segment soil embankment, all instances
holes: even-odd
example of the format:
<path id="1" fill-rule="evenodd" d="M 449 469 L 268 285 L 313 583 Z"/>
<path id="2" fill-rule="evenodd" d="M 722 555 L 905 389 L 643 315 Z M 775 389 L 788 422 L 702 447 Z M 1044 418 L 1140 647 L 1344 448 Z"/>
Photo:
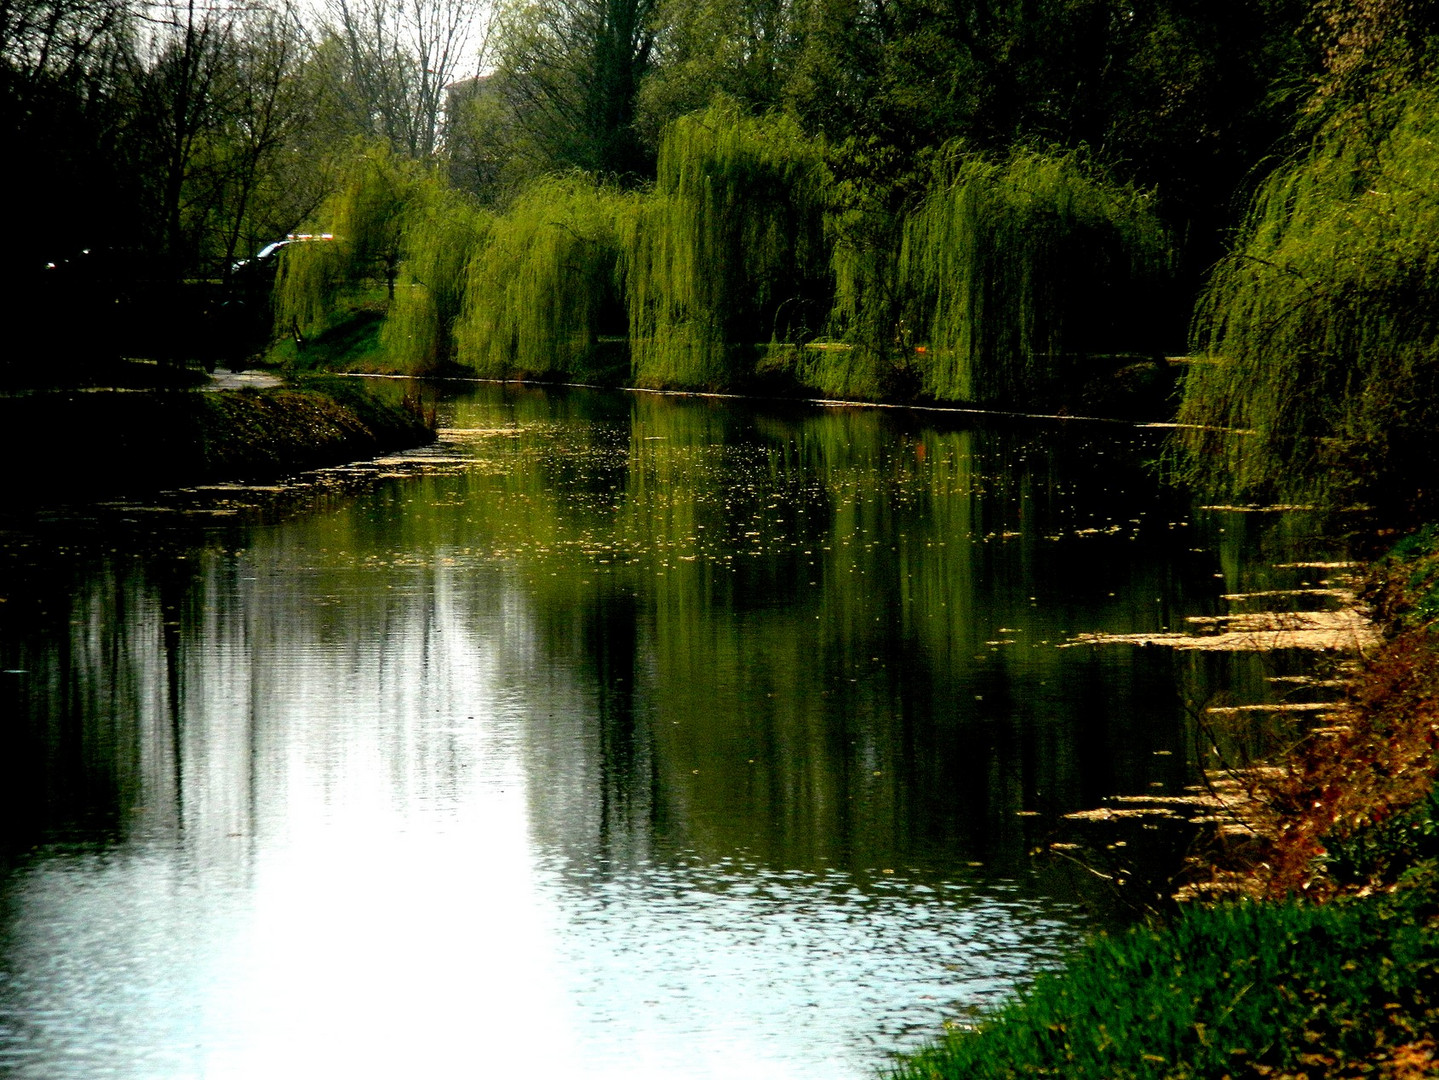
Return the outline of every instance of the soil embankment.
<path id="1" fill-rule="evenodd" d="M 108 389 L 42 392 L 0 399 L 0 450 L 12 465 L 11 497 L 26 501 L 67 501 L 225 479 L 267 478 L 429 443 L 436 437 L 416 403 L 390 404 L 343 380 L 326 380 L 322 387 L 249 389 L 230 391 Z"/>

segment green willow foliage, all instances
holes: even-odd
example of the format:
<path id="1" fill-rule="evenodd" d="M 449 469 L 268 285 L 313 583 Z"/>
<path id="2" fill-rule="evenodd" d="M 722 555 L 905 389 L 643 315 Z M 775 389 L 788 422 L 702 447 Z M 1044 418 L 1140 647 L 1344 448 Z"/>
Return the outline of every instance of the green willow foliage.
<path id="1" fill-rule="evenodd" d="M 824 330 L 827 341 L 814 342 L 796 355 L 795 372 L 798 381 L 830 397 L 865 399 L 914 396 L 918 385 L 914 347 L 903 348 L 905 292 L 899 286 L 897 265 L 907 188 L 916 181 L 898 152 L 873 140 L 851 140 L 827 147 L 825 230 L 830 250 L 832 302 Z"/>
<path id="2" fill-rule="evenodd" d="M 1393 98 L 1380 110 L 1347 113 L 1318 136 L 1304 157 L 1275 172 L 1257 194 L 1234 252 L 1218 266 L 1197 309 L 1193 343 L 1211 362 L 1195 365 L 1186 378 L 1179 419 L 1189 427 L 1179 437 L 1189 478 L 1210 492 L 1353 499 L 1403 512 L 1433 484 L 1417 470 L 1430 471 L 1431 433 L 1439 423 L 1439 90 L 1424 85 Z"/>
<path id="3" fill-rule="evenodd" d="M 424 178 L 420 164 L 395 157 L 384 145 L 358 144 L 334 194 L 316 211 L 314 233 L 333 233 L 333 241 L 292 244 L 283 250 L 278 263 L 274 301 L 277 333 L 308 336 L 324 329 L 342 292 L 367 280 L 383 280 L 392 294 L 400 257 L 405 215 Z"/>
<path id="4" fill-rule="evenodd" d="M 492 217 L 461 194 L 430 177 L 416 191 L 405 216 L 401 248 L 400 279 L 380 336 L 381 343 L 392 361 L 415 374 L 437 371 L 456 358 L 456 326 L 466 307 L 470 266 L 488 237 Z"/>
<path id="5" fill-rule="evenodd" d="M 622 343 L 625 321 L 619 269 L 623 238 L 632 234 L 637 197 L 576 173 L 570 177 L 541 179 L 527 188 L 504 214 L 494 219 L 471 264 L 464 313 L 455 326 L 459 360 L 487 376 L 586 374 L 605 338 Z"/>
<path id="6" fill-rule="evenodd" d="M 486 215 L 434 177 L 379 150 L 366 150 L 322 215 L 337 234 L 333 243 L 293 245 L 282 260 L 277 325 L 299 337 L 321 330 L 338 303 L 385 278 L 392 300 L 380 342 L 398 365 L 422 373 L 456 360 L 489 377 L 546 376 L 609 380 L 621 377 L 628 347 L 628 373 L 639 386 L 717 389 L 772 379 L 847 398 L 928 396 L 943 400 L 1033 402 L 1075 366 L 1072 354 L 1115 348 L 1144 312 L 1143 290 L 1167 268 L 1168 242 L 1144 195 L 1099 180 L 1077 156 L 1021 155 L 1000 166 L 951 148 L 927 189 L 915 175 L 900 188 L 869 181 L 854 149 L 827 151 L 784 116 L 753 117 L 724 102 L 671 123 L 661 143 L 658 181 L 648 192 L 630 193 L 581 173 L 535 180 L 502 214 Z M 926 190 L 916 209 L 906 217 L 904 188 Z M 404 280 L 393 288 L 403 254 Z"/>
<path id="7" fill-rule="evenodd" d="M 808 336 L 823 318 L 828 305 L 827 252 L 824 240 L 822 158 L 792 119 L 745 117 L 733 105 L 721 104 L 670 124 L 660 146 L 657 181 L 627 239 L 626 281 L 633 376 L 639 385 L 717 388 L 750 376 L 753 361 L 762 349 Z"/>
<path id="8" fill-rule="evenodd" d="M 344 257 L 334 244 L 317 242 L 290 245 L 282 251 L 277 263 L 273 300 L 276 335 L 291 336 L 298 340 L 323 328 L 333 311 L 344 277 Z"/>
<path id="9" fill-rule="evenodd" d="M 1170 270 L 1170 242 L 1147 194 L 1100 179 L 1077 152 L 1052 156 L 1023 152 L 998 165 L 951 146 L 922 201 L 905 222 L 898 262 L 899 278 L 915 305 L 915 325 L 895 328 L 898 346 L 918 349 L 923 393 L 942 400 L 1021 402 L 1073 372 L 1078 353 L 1119 350 L 1128 335 L 1144 336 L 1143 317 L 1149 298 Z"/>

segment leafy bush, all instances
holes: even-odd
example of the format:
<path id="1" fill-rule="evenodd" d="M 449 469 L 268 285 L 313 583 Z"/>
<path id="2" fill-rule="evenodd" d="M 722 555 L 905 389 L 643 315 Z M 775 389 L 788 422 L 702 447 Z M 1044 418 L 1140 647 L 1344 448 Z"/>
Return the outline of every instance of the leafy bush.
<path id="1" fill-rule="evenodd" d="M 1187 427 L 1180 436 L 1186 474 L 1207 492 L 1254 497 L 1315 498 L 1368 506 L 1391 523 L 1428 514 L 1438 496 L 1428 452 L 1439 423 L 1439 92 L 1422 84 L 1377 104 L 1354 107 L 1323 128 L 1304 155 L 1270 176 L 1253 203 L 1236 248 L 1217 268 L 1197 309 L 1194 344 L 1214 362 L 1195 365 L 1187 378 L 1179 418 Z"/>

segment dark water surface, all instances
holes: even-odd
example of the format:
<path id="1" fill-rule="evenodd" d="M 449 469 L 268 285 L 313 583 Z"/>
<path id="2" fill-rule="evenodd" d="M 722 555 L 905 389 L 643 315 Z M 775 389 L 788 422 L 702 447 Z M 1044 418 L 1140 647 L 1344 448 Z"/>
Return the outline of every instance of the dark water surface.
<path id="1" fill-rule="evenodd" d="M 1224 593 L 1299 586 L 1320 571 L 1275 566 L 1326 556 L 1304 516 L 1197 512 L 1142 466 L 1159 451 L 1155 434 L 1120 425 L 979 420 L 853 409 L 779 411 L 708 400 L 480 387 L 449 403 L 442 445 L 370 468 L 332 471 L 282 489 L 179 492 L 149 504 L 40 514 L 0 533 L 0 1074 L 18 1077 L 860 1077 L 1046 966 L 1110 913 L 1093 876 L 1031 852 L 1062 833 L 1062 815 L 1118 793 L 1183 792 L 1211 751 L 1196 718 L 1211 700 L 1272 701 L 1300 658 L 1061 644 L 1081 633 L 1183 630 L 1186 617 L 1225 611 Z"/>

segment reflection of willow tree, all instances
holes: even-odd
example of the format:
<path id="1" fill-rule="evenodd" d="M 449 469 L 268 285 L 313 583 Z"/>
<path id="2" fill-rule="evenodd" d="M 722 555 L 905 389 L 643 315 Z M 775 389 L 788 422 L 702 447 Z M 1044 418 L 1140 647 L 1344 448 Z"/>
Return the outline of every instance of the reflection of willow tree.
<path id="1" fill-rule="evenodd" d="M 762 450 L 724 470 L 698 470 L 667 441 L 635 441 L 631 460 L 631 491 L 689 491 L 706 532 L 723 534 L 725 566 L 674 562 L 655 591 L 655 713 L 681 721 L 656 726 L 671 781 L 686 790 L 695 842 L 714 851 L 740 845 L 776 861 L 818 866 L 837 860 L 863 865 L 894 858 L 936 827 L 979 847 L 980 823 L 1002 823 L 1011 834 L 1021 786 L 1010 764 L 993 776 L 968 773 L 962 761 L 991 762 L 998 747 L 966 747 L 944 728 L 968 668 L 955 654 L 971 655 L 988 631 L 976 608 L 975 565 L 967 559 L 975 509 L 968 486 L 969 434 L 954 434 L 956 472 L 922 491 L 891 453 L 889 435 L 867 417 L 840 414 L 793 426 L 773 425 Z M 680 429 L 684 414 L 660 402 L 647 407 L 643 432 Z M 660 504 L 644 524 L 662 535 L 670 523 L 691 527 L 683 507 Z M 908 534 L 899 552 L 878 541 L 892 530 Z M 907 504 L 890 501 L 889 486 L 897 481 L 911 495 Z M 741 817 L 726 811 L 739 799 L 747 809 Z M 732 616 L 713 610 L 719 592 Z M 951 543 L 939 558 L 928 545 Z M 683 766 L 700 762 L 698 776 Z"/>
<path id="2" fill-rule="evenodd" d="M 609 856 L 627 848 L 636 836 L 645 837 L 664 825 L 665 801 L 659 782 L 648 718 L 639 711 L 636 682 L 641 675 L 638 650 L 641 638 L 637 605 L 634 596 L 600 594 L 584 612 L 580 638 L 580 664 L 589 670 L 595 686 L 599 774 L 598 845 L 600 855 Z"/>
<path id="3" fill-rule="evenodd" d="M 1143 481 L 1077 437 L 991 430 L 904 431 L 873 414 L 839 411 L 786 420 L 667 398 L 633 398 L 627 431 L 612 398 L 508 392 L 505 412 L 519 438 L 501 435 L 491 413 L 470 412 L 464 422 L 496 430 L 483 474 L 463 481 L 469 545 L 513 562 L 534 611 L 545 655 L 558 667 L 579 650 L 601 665 L 576 626 L 602 624 L 634 638 L 636 730 L 650 733 L 630 782 L 651 785 L 668 834 L 712 855 L 742 849 L 786 865 L 887 861 L 934 843 L 988 858 L 1017 858 L 1024 846 L 1017 812 L 1030 797 L 1053 809 L 1086 806 L 1157 765 L 1148 750 L 1178 737 L 1166 721 L 1136 739 L 1131 718 L 1158 710 L 1177 723 L 1170 656 L 1158 650 L 1055 650 L 1063 635 L 1091 628 L 1158 630 L 1154 597 L 1176 592 L 1165 568 L 1174 537 L 1076 536 L 1096 520 L 1128 519 Z M 622 624 L 612 617 L 618 597 L 634 598 Z"/>
<path id="4" fill-rule="evenodd" d="M 259 762 L 295 739 L 303 769 L 343 787 L 349 767 L 369 767 L 344 736 L 347 724 L 304 726 L 284 710 L 317 681 L 384 704 L 387 729 L 372 733 L 395 791 L 444 797 L 460 784 L 466 725 L 433 726 L 437 707 L 493 687 L 525 720 L 515 729 L 531 794 L 530 823 L 546 843 L 632 859 L 651 843 L 684 845 L 715 859 L 743 850 L 777 866 L 890 866 L 934 852 L 1016 863 L 1026 848 L 1020 809 L 1075 809 L 1151 776 L 1181 736 L 1171 655 L 1160 650 L 1053 648 L 1061 636 L 1088 629 L 1159 630 L 1153 600 L 1189 587 L 1166 579 L 1178 536 L 1076 536 L 1093 521 L 1134 512 L 1139 479 L 1064 432 L 914 429 L 876 413 L 832 411 L 785 419 L 695 401 L 504 390 L 490 404 L 459 407 L 456 422 L 476 428 L 475 468 L 379 485 L 357 500 L 258 535 L 242 563 L 216 555 L 201 584 L 179 585 L 174 600 L 156 599 L 147 685 L 168 686 L 160 622 L 176 621 L 174 661 L 185 710 L 200 702 L 232 730 L 260 732 Z M 186 784 L 204 759 L 186 736 Z"/>
<path id="5" fill-rule="evenodd" d="M 244 553 L 168 548 L 149 561 L 123 556 L 86 563 L 86 578 L 47 573 L 23 606 L 52 613 L 42 620 L 0 624 L 0 655 L 25 677 L 5 687 L 8 720 L 0 734 L 0 770 L 17 810 L 0 829 L 0 853 L 59 836 L 120 841 L 180 838 L 202 864 L 225 865 L 246 854 L 234 841 L 285 817 L 289 803 L 309 787 L 336 801 L 374 799 L 401 805 L 451 798 L 467 776 L 459 735 L 428 732 L 438 701 L 459 700 L 477 653 L 460 610 L 492 607 L 487 596 L 455 596 L 435 564 L 382 557 L 390 548 L 374 546 L 373 514 L 341 505 L 333 513 L 262 534 L 258 547 Z M 352 723 L 351 705 L 383 701 L 387 724 L 373 729 Z M 315 688 L 344 685 L 345 695 L 316 696 Z M 365 789 L 373 774 L 379 777 L 378 793 Z"/>
<path id="6" fill-rule="evenodd" d="M 25 846 L 57 834 L 119 842 L 136 835 L 172 837 L 185 828 L 184 802 L 180 790 L 183 728 L 181 717 L 190 676 L 183 630 L 201 611 L 223 626 L 224 603 L 209 608 L 197 570 L 183 569 L 152 581 L 127 560 L 80 560 L 81 572 L 38 575 L 35 586 L 9 599 L 30 613 L 21 626 L 8 621 L 0 629 L 9 675 L 0 760 L 4 762 L 8 811 L 0 849 Z"/>

